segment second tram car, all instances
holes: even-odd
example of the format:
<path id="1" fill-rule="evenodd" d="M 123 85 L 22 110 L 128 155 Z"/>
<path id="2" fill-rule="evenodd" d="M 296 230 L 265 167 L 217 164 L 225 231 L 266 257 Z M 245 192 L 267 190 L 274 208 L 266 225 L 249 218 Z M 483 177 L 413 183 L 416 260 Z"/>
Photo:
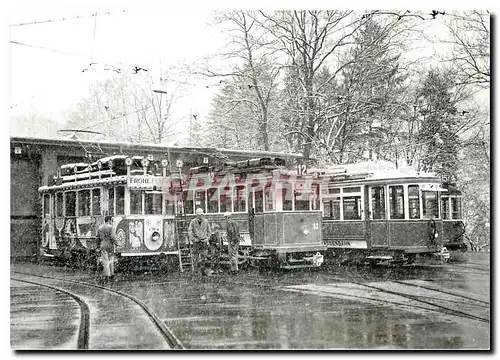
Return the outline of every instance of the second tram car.
<path id="1" fill-rule="evenodd" d="M 227 248 L 225 229 L 226 224 L 222 215 L 226 212 L 232 213 L 233 219 L 238 223 L 242 239 L 240 243 L 240 261 L 261 265 L 265 263 L 273 264 L 285 268 L 320 266 L 323 262 L 323 255 L 326 247 L 323 243 L 321 231 L 322 227 L 322 214 L 319 208 L 319 202 L 310 197 L 309 181 L 293 176 L 293 172 L 285 169 L 285 160 L 278 158 L 259 158 L 251 160 L 227 163 L 218 169 L 207 167 L 192 168 L 187 179 L 187 187 L 183 194 L 185 207 L 184 228 L 194 216 L 196 207 L 203 209 L 212 226 L 213 231 L 222 238 L 223 246 Z"/>
<path id="2" fill-rule="evenodd" d="M 445 261 L 449 255 L 443 245 L 453 230 L 456 222 L 448 223 L 450 219 L 449 207 L 443 209 L 441 205 L 449 201 L 448 190 L 442 186 L 440 179 L 431 174 L 420 172 L 408 167 L 398 169 L 391 163 L 381 161 L 377 163 L 369 162 L 336 166 L 315 174 L 321 184 L 320 198 L 323 215 L 323 239 L 329 250 L 326 255 L 339 261 L 369 261 L 375 263 L 383 260 L 412 263 L 418 254 L 442 253 Z M 454 196 L 456 212 L 461 198 Z M 461 216 L 457 211 L 454 221 Z"/>

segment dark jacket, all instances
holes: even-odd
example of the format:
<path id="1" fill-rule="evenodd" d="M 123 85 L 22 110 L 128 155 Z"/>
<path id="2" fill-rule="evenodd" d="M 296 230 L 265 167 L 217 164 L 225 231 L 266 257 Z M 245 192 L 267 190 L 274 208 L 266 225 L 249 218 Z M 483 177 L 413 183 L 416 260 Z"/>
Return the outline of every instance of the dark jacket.
<path id="1" fill-rule="evenodd" d="M 211 229 L 208 220 L 203 218 L 201 222 L 196 218 L 190 221 L 188 232 L 188 237 L 191 242 L 196 242 L 203 241 L 208 242 L 209 238 L 211 234 Z"/>
<path id="2" fill-rule="evenodd" d="M 240 240 L 240 237 L 238 225 L 233 221 L 231 220 L 229 221 L 228 221 L 226 229 L 227 239 L 231 244 L 238 244 Z"/>
<path id="3" fill-rule="evenodd" d="M 114 252 L 114 246 L 116 242 L 112 233 L 112 225 L 106 223 L 100 226 L 99 227 L 97 233 L 98 245 L 101 250 L 105 250 L 109 252 Z"/>

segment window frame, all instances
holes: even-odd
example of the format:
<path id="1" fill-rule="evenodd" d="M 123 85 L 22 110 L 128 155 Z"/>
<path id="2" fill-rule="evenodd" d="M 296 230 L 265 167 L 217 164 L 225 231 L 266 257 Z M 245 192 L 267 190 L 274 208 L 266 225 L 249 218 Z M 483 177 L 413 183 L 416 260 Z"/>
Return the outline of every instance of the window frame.
<path id="1" fill-rule="evenodd" d="M 405 185 L 401 184 L 392 184 L 387 186 L 388 189 L 387 193 L 388 205 L 388 220 L 406 220 L 407 218 L 406 214 L 407 212 L 406 207 L 407 209 L 407 204 L 406 197 L 407 199 L 407 194 L 405 190 Z M 394 194 L 393 193 L 390 188 L 401 188 L 402 192 L 401 195 L 403 200 L 402 213 L 402 217 L 393 217 L 392 210 L 393 203 L 391 200 L 391 194 Z M 396 201 L 395 203 L 397 207 L 397 198 L 400 196 L 396 196 Z"/>
<path id="2" fill-rule="evenodd" d="M 76 217 L 78 206 L 78 200 L 77 191 L 75 190 L 66 190 L 68 191 L 64 191 L 64 217 Z M 74 208 L 74 214 L 72 215 L 68 215 L 67 209 L 68 210 L 67 198 L 69 193 L 73 193 L 74 195 L 75 200 L 74 203 L 75 203 Z"/>
<path id="3" fill-rule="evenodd" d="M 347 185 L 345 186 L 328 186 L 328 195 L 322 195 L 320 198 L 320 209 L 323 213 L 323 217 L 328 220 L 352 222 L 355 221 L 364 221 L 366 218 L 364 208 L 364 193 L 363 188 L 368 185 Z M 344 198 L 355 198 L 356 203 L 359 205 L 359 219 L 345 219 L 344 208 Z M 326 217 L 325 215 L 324 206 L 325 201 L 329 202 L 330 212 L 330 216 Z M 334 208 L 339 207 L 339 219 L 334 219 Z M 344 191 L 344 189 L 357 189 L 354 191 Z"/>

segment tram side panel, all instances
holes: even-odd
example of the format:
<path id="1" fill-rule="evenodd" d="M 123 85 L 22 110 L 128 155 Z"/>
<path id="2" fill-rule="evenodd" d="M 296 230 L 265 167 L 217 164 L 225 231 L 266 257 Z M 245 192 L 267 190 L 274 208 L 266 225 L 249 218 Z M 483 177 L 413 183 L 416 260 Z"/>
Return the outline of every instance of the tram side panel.
<path id="1" fill-rule="evenodd" d="M 254 246 L 260 248 L 271 248 L 280 251 L 293 252 L 323 250 L 325 247 L 323 243 L 321 229 L 322 221 L 321 212 L 315 212 L 311 211 L 303 212 L 295 211 L 297 212 L 280 212 L 255 214 L 255 235 L 253 241 Z"/>
<path id="2" fill-rule="evenodd" d="M 323 236 L 325 245 L 329 247 L 335 248 L 358 249 L 367 249 L 368 245 L 365 236 L 365 221 L 347 221 L 329 220 L 323 219 Z"/>
<path id="3" fill-rule="evenodd" d="M 465 234 L 465 228 L 463 222 L 460 220 L 444 220 L 443 223 L 443 245 L 449 250 L 457 250 L 459 249 L 463 251 L 467 250 L 467 245 L 466 245 L 464 236 Z"/>
<path id="4" fill-rule="evenodd" d="M 401 249 L 408 253 L 417 252 L 436 252 L 440 250 L 443 244 L 443 224 L 442 220 L 437 219 L 435 220 L 399 221 L 390 221 L 387 228 L 388 246 L 389 248 L 398 250 Z"/>
<path id="5" fill-rule="evenodd" d="M 116 250 L 123 256 L 132 256 L 158 252 L 173 252 L 177 251 L 175 224 L 175 216 L 149 215 L 147 216 L 115 216 L 113 223 L 113 227 L 118 244 Z"/>

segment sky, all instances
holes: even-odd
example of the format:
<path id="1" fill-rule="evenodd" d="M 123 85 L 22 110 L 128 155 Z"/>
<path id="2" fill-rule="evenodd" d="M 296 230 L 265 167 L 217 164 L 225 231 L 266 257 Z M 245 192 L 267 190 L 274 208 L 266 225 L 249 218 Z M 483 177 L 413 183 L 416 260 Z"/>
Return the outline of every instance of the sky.
<path id="1" fill-rule="evenodd" d="M 97 67 L 96 71 L 83 71 L 92 62 L 113 65 L 130 72 L 133 66 L 147 68 L 150 76 L 160 79 L 160 70 L 181 63 L 189 63 L 221 46 L 221 37 L 209 26 L 211 9 L 195 9 L 177 8 L 156 3 L 148 5 L 93 3 L 79 4 L 75 6 L 41 6 L 36 4 L 27 11 L 22 9 L 12 13 L 10 19 L 10 82 L 9 105 L 12 116 L 35 112 L 49 116 L 53 119 L 63 120 L 62 112 L 69 108 L 87 94 L 91 83 L 118 75 L 114 72 Z M 195 86 L 187 86 L 188 95 L 177 106 L 177 116 L 184 116 L 193 112 L 203 119 L 208 113 L 213 90 L 206 87 L 206 82 L 190 79 Z M 28 23 L 51 20 L 52 21 L 35 24 Z"/>
<path id="2" fill-rule="evenodd" d="M 11 116 L 41 114 L 62 123 L 65 119 L 63 114 L 86 95 L 91 84 L 117 75 L 111 70 L 83 71 L 92 62 L 117 66 L 127 72 L 134 66 L 148 68 L 149 75 L 159 79 L 161 69 L 181 63 L 190 64 L 197 59 L 220 49 L 226 41 L 219 29 L 209 25 L 213 9 L 234 7 L 234 3 L 214 1 L 206 3 L 195 1 L 174 2 L 146 1 L 68 1 L 18 1 L 13 3 L 8 20 L 9 83 L 8 102 Z M 186 86 L 187 95 L 176 104 L 175 117 L 189 119 L 190 114 L 196 113 L 200 121 L 206 120 L 211 107 L 211 100 L 217 87 L 206 87 L 215 81 L 192 78 L 188 81 L 196 86 Z M 269 8 L 270 3 L 276 8 L 300 8 L 306 2 L 252 2 L 250 6 Z M 328 1 L 306 3 L 308 8 L 324 8 Z M 430 55 L 433 50 L 430 46 L 424 49 L 414 49 L 417 56 L 424 54 Z M 353 5 L 363 9 L 370 8 L 362 3 Z M 239 7 L 248 7 L 249 3 L 242 2 Z M 31 22 L 43 22 L 36 24 L 28 24 Z"/>

